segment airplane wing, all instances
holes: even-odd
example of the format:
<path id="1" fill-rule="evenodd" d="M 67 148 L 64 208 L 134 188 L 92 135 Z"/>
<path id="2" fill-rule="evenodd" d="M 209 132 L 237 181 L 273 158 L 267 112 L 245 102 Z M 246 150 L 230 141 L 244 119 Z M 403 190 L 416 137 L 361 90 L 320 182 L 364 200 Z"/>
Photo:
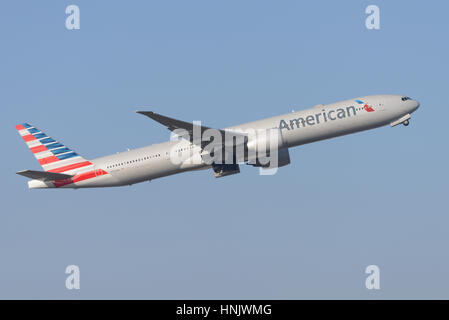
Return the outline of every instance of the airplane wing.
<path id="1" fill-rule="evenodd" d="M 27 170 L 23 170 L 25 171 L 21 171 L 17 172 L 17 174 L 33 179 L 35 179 L 45 181 L 50 181 L 61 180 L 73 177 L 73 175 L 64 174 L 41 171 Z"/>
<path id="2" fill-rule="evenodd" d="M 194 141 L 194 137 L 193 133 L 195 127 L 195 130 L 200 130 L 196 132 L 201 132 L 201 137 L 206 130 L 216 130 L 221 134 L 222 138 L 221 140 L 223 145 L 229 146 L 235 144 L 235 141 L 240 141 L 241 144 L 247 141 L 247 135 L 244 133 L 229 131 L 228 130 L 216 129 L 183 121 L 168 117 L 155 113 L 151 111 L 137 111 L 137 113 L 145 115 L 154 120 L 167 127 L 172 132 L 178 129 L 182 129 L 186 130 L 189 134 L 190 142 L 199 145 L 200 143 L 202 148 L 210 143 L 209 141 L 201 142 Z M 232 139 L 231 144 L 225 143 L 226 139 Z M 235 140 L 234 137 L 241 138 Z"/>

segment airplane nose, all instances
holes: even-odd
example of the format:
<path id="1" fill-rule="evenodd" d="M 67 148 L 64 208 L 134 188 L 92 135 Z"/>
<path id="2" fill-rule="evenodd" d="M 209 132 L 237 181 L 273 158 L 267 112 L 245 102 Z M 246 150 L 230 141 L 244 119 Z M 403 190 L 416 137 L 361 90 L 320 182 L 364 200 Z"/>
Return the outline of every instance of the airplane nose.
<path id="1" fill-rule="evenodd" d="M 412 102 L 412 112 L 418 109 L 420 105 L 420 103 L 418 101 L 414 100 Z"/>

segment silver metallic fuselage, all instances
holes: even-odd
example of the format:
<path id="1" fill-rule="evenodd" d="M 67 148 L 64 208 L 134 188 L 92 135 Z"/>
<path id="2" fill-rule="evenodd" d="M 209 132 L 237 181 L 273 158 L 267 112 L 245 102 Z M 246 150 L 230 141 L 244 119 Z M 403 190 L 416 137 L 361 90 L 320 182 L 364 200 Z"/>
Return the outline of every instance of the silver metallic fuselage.
<path id="1" fill-rule="evenodd" d="M 246 130 L 268 129 L 281 127 L 281 134 L 287 148 L 379 127 L 390 124 L 404 116 L 413 112 L 419 107 L 419 102 L 410 99 L 403 102 L 400 95 L 372 95 L 325 105 L 320 105 L 304 110 L 285 114 L 235 126 L 226 129 L 247 131 Z M 206 169 L 211 167 L 201 161 L 201 148 L 185 140 L 177 140 L 152 145 L 91 160 L 94 165 L 95 170 L 105 170 L 108 174 L 65 186 L 69 188 L 102 187 L 129 185 L 187 171 Z M 174 149 L 181 160 L 176 162 L 170 160 L 170 156 Z M 369 112 L 364 109 L 365 104 L 373 108 L 374 112 Z M 355 102 L 363 100 L 363 104 Z"/>

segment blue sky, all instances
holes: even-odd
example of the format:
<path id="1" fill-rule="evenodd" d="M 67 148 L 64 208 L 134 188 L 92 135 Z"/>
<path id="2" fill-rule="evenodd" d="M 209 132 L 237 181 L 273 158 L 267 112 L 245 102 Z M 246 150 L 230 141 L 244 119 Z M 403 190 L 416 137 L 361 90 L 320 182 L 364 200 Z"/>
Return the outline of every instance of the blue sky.
<path id="1" fill-rule="evenodd" d="M 439 1 L 185 1 L 141 1 L 123 2 L 75 0 L 71 1 L 7 1 L 0 9 L 2 114 L 0 121 L 4 150 L 1 158 L 0 271 L 0 298 L 136 298 L 140 299 L 225 298 L 343 298 L 449 298 L 448 213 L 448 152 L 445 141 L 448 137 L 448 2 Z M 387 127 L 291 149 L 292 164 L 279 170 L 275 176 L 260 176 L 255 168 L 243 166 L 241 174 L 216 180 L 210 171 L 187 173 L 129 187 L 92 190 L 27 190 L 26 180 L 14 173 L 23 169 L 41 169 L 14 129 L 16 123 L 29 122 L 89 159 L 169 139 L 169 130 L 133 111 L 141 108 L 189 121 L 198 120 L 211 127 L 224 127 L 304 108 L 365 95 L 382 93 L 403 94 L 420 100 L 421 108 L 413 115 L 410 126 Z M 65 28 L 65 7 L 76 3 L 81 11 L 81 30 L 69 31 Z M 364 269 L 374 263 L 381 270 L 381 290 L 366 290 Z M 65 289 L 65 268 L 74 263 L 81 269 L 81 290 Z M 381 30 L 365 29 L 365 8 L 371 4 L 379 5 Z"/>

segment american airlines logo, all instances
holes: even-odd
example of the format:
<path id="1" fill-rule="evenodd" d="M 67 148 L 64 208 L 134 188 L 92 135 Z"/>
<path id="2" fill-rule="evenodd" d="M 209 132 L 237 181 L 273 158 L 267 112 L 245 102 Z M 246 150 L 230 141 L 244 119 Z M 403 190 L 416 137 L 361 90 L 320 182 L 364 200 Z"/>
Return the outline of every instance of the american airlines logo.
<path id="1" fill-rule="evenodd" d="M 318 113 L 297 118 L 288 120 L 288 123 L 285 119 L 280 120 L 279 127 L 281 130 L 284 129 L 291 130 L 302 127 L 311 126 L 318 124 L 336 120 L 348 118 L 352 116 L 356 116 L 358 111 L 364 110 L 367 112 L 373 112 L 375 111 L 371 105 L 366 104 L 360 100 L 355 100 L 359 105 L 363 105 L 359 108 L 353 106 L 349 106 L 345 108 L 340 108 L 328 110 L 322 109 L 320 113 Z"/>
<path id="2" fill-rule="evenodd" d="M 348 117 L 354 116 L 357 114 L 357 110 L 355 106 L 351 106 L 344 108 L 340 108 L 329 110 L 322 109 L 320 113 L 309 115 L 306 116 L 288 120 L 289 122 L 284 120 L 280 120 L 279 128 L 282 129 L 292 130 L 296 128 L 311 126 L 322 123 L 330 121 L 334 121 L 338 119 L 344 119 Z"/>
<path id="3" fill-rule="evenodd" d="M 363 105 L 363 109 L 368 112 L 372 112 L 375 111 L 372 106 L 364 103 L 363 101 L 359 100 L 355 100 L 358 104 Z"/>

